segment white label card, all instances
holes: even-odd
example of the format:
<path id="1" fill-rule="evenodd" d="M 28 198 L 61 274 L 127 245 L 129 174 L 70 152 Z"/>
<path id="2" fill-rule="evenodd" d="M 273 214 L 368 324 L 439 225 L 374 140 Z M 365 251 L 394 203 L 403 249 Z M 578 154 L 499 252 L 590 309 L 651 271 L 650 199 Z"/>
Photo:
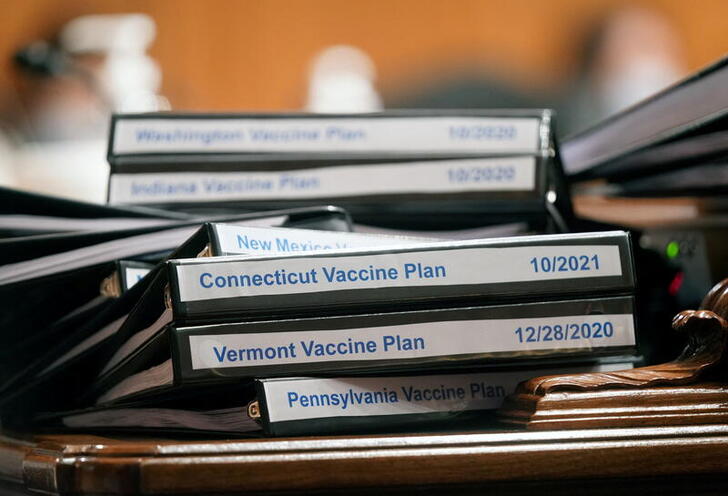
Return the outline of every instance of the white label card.
<path id="1" fill-rule="evenodd" d="M 432 357 L 507 352 L 526 352 L 538 350 L 584 349 L 631 346 L 635 344 L 633 317 L 630 313 L 607 315 L 581 315 L 557 317 L 448 321 L 324 331 L 249 333 L 189 336 L 192 369 L 206 369 L 347 361 L 400 360 Z"/>
<path id="2" fill-rule="evenodd" d="M 145 276 L 149 273 L 151 269 L 146 268 L 130 267 L 125 267 L 125 276 L 127 287 L 122 289 L 127 290 L 132 287 Z"/>
<path id="3" fill-rule="evenodd" d="M 422 152 L 462 153 L 495 152 L 529 153 L 538 151 L 540 119 L 535 117 L 509 118 L 440 116 L 435 117 L 379 118 L 354 117 L 338 118 L 293 118 L 289 119 L 219 118 L 201 119 L 167 118 L 142 119 L 128 118 L 115 121 L 113 140 L 113 153 L 117 155 L 143 153 L 288 152 Z"/>
<path id="4" fill-rule="evenodd" d="M 213 224 L 220 246 L 221 255 L 250 254 L 268 254 L 291 253 L 352 248 L 364 248 L 376 246 L 387 246 L 410 245 L 430 241 L 424 238 L 420 240 L 400 237 L 367 235 L 348 233 L 286 228 L 258 228 L 244 227 L 227 224 Z"/>
<path id="5" fill-rule="evenodd" d="M 489 410 L 499 408 L 506 396 L 514 392 L 518 383 L 531 378 L 546 375 L 587 372 L 606 372 L 631 368 L 631 364 L 617 363 L 591 366 L 568 366 L 546 369 L 526 369 L 515 371 L 430 376 L 362 378 L 358 377 L 325 379 L 321 378 L 264 381 L 263 385 L 266 400 L 269 422 L 275 422 L 324 418 L 435 413 L 475 410 Z"/>
<path id="6" fill-rule="evenodd" d="M 485 158 L 461 160 L 426 161 L 389 164 L 336 166 L 273 172 L 188 172 L 115 174 L 111 175 L 109 202 L 126 204 L 168 201 L 198 201 L 298 199 L 337 198 L 376 195 L 459 193 L 465 192 L 532 191 L 536 188 L 536 157 L 512 157 L 508 158 Z"/>
<path id="7" fill-rule="evenodd" d="M 180 264 L 175 266 L 179 283 L 179 295 L 182 302 L 246 296 L 274 295 L 388 287 L 407 287 L 480 284 L 563 279 L 576 279 L 622 275 L 619 248 L 615 245 L 566 245 L 562 246 L 537 246 L 494 248 L 468 248 L 377 254 L 373 255 L 302 257 L 256 261 L 220 260 L 216 262 Z"/>

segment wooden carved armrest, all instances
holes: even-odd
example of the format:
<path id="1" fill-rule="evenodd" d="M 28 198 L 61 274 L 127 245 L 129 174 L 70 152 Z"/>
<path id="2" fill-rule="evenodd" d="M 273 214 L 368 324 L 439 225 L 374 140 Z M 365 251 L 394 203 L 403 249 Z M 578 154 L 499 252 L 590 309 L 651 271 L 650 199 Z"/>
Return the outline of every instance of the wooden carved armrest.
<path id="1" fill-rule="evenodd" d="M 725 377 L 726 348 L 728 344 L 728 278 L 714 287 L 702 302 L 701 309 L 684 311 L 675 316 L 672 325 L 673 329 L 687 336 L 686 348 L 676 360 L 663 364 L 614 372 L 559 375 L 538 377 L 521 383 L 514 394 L 507 398 L 498 415 L 503 422 L 521 425 L 535 429 L 594 426 L 625 426 L 638 421 L 639 425 L 663 425 L 667 423 L 682 423 L 691 418 L 696 421 L 713 421 L 717 418 L 728 420 L 728 405 L 724 406 L 728 386 L 711 383 L 709 388 L 685 388 L 685 386 L 720 381 Z M 701 391 L 699 401 L 694 393 Z M 669 413 L 671 407 L 674 411 L 672 418 Z"/>

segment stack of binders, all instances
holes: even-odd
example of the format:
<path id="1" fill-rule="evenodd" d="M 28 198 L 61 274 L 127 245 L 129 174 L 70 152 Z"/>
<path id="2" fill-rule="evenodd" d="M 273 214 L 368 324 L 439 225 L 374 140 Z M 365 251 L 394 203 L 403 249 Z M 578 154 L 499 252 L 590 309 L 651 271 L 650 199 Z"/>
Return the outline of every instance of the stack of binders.
<path id="1" fill-rule="evenodd" d="M 206 247 L 199 237 L 187 242 L 204 221 L 187 218 L 137 230 L 84 231 L 47 235 L 19 236 L 1 241 L 8 247 L 18 243 L 32 246 L 43 245 L 42 249 L 51 253 L 41 257 L 0 266 L 0 295 L 8 310 L 0 315 L 3 326 L 2 335 L 7 344 L 0 350 L 0 406 L 4 417 L 8 409 L 2 406 L 12 404 L 15 411 L 33 407 L 35 398 L 45 402 L 53 398 L 68 400 L 78 395 L 86 377 L 103 355 L 96 352 L 99 347 L 109 346 L 115 331 L 134 307 L 163 267 L 160 263 L 171 257 L 195 257 Z M 225 219 L 238 229 L 259 229 L 266 226 L 301 227 L 345 232 L 350 230 L 351 220 L 343 210 L 330 207 L 314 207 L 298 209 L 229 215 Z M 78 239 L 88 240 L 99 234 L 111 235 L 113 239 L 71 249 L 64 249 L 69 239 L 74 247 Z M 59 379 L 65 390 L 60 392 L 52 386 Z"/>
<path id="2" fill-rule="evenodd" d="M 115 205 L 141 205 L 195 211 L 213 208 L 264 209 L 332 203 L 350 211 L 357 222 L 378 227 L 413 229 L 460 229 L 512 222 L 524 223 L 541 231 L 571 213 L 554 141 L 551 111 L 495 110 L 489 111 L 397 111 L 354 115 L 270 114 L 227 115 L 163 114 L 120 115 L 113 119 L 108 158 L 111 165 L 108 202 Z"/>
<path id="3" fill-rule="evenodd" d="M 601 357 L 623 356 L 634 352 L 633 273 L 629 236 L 622 231 L 591 234 L 556 235 L 435 243 L 416 242 L 412 245 L 289 255 L 184 259 L 169 261 L 169 307 L 152 327 L 139 330 L 126 341 L 93 386 L 104 419 L 113 405 L 143 403 L 161 397 L 193 395 L 207 387 L 235 386 L 258 377 L 258 404 L 267 433 L 280 434 L 351 431 L 354 427 L 376 429 L 412 426 L 414 421 L 431 421 L 443 414 L 489 410 L 520 380 L 547 371 L 589 369 Z M 327 377 L 301 379 L 299 374 Z M 420 397 L 406 391 L 424 391 Z"/>
<path id="4" fill-rule="evenodd" d="M 4 317 L 15 346 L 3 361 L 0 412 L 4 426 L 62 429 L 280 435 L 388 431 L 489 425 L 487 416 L 521 380 L 548 373 L 629 368 L 635 356 L 634 267 L 630 235 L 622 231 L 570 233 L 571 208 L 553 135 L 553 117 L 549 111 L 391 112 L 367 115 L 116 115 L 109 146 L 111 209 L 170 215 L 157 225 L 132 225 L 107 239 L 90 230 L 71 247 L 0 267 L 0 293 L 18 304 L 18 312 Z M 53 311 L 33 316 L 40 303 Z M 37 292 L 31 302 L 22 298 L 25 291 Z"/>
<path id="5" fill-rule="evenodd" d="M 728 57 L 723 59 L 593 127 L 565 140 L 561 147 L 565 169 L 579 194 L 583 214 L 602 219 L 611 212 L 605 206 L 612 206 L 612 220 L 645 232 L 638 240 L 640 246 L 660 254 L 668 266 L 665 270 L 670 295 L 662 299 L 675 298 L 680 308 L 696 308 L 707 291 L 725 277 L 728 270 L 728 259 L 724 255 L 728 229 L 726 202 L 728 191 L 728 95 L 725 90 L 728 83 Z"/>

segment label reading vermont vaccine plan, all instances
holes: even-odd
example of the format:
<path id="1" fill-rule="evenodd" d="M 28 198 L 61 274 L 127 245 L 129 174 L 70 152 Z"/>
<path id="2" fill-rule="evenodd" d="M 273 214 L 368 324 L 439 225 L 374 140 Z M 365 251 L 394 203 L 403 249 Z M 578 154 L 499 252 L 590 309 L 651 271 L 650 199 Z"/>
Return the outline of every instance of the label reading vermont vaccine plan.
<path id="1" fill-rule="evenodd" d="M 113 140 L 113 155 L 150 153 L 317 152 L 496 152 L 529 153 L 538 151 L 541 119 L 534 117 L 529 118 L 459 117 L 435 117 L 377 118 L 282 118 L 278 119 L 254 118 L 122 118 L 114 121 Z"/>
<path id="2" fill-rule="evenodd" d="M 487 353 L 522 352 L 537 350 L 587 349 L 631 346 L 635 344 L 632 314 L 613 314 L 609 315 L 579 315 L 554 317 L 512 319 L 489 319 L 433 322 L 325 331 L 276 332 L 189 336 L 192 369 L 201 369 L 313 363 L 339 361 L 402 360 L 441 356 L 445 357 Z M 550 339 L 522 339 L 523 328 L 551 329 Z M 591 329 L 588 335 L 578 332 L 584 325 Z M 598 327 L 601 331 L 597 334 L 592 330 Z M 575 327 L 577 332 L 567 332 Z M 557 327 L 562 331 L 554 333 Z"/>
<path id="3" fill-rule="evenodd" d="M 110 202 L 131 203 L 154 201 L 206 201 L 243 199 L 247 201 L 260 200 L 288 199 L 341 198 L 361 196 L 426 193 L 435 194 L 488 191 L 533 191 L 536 186 L 536 157 L 513 157 L 458 160 L 426 161 L 395 164 L 357 165 L 322 167 L 300 170 L 269 172 L 191 172 L 112 174 L 110 186 Z"/>
<path id="4" fill-rule="evenodd" d="M 615 245 L 565 245 L 494 248 L 466 248 L 368 255 L 288 258 L 256 261 L 221 260 L 207 263 L 185 263 L 176 265 L 180 301 L 184 302 L 243 296 L 276 295 L 370 288 L 460 285 L 584 278 L 622 275 L 619 247 Z"/>

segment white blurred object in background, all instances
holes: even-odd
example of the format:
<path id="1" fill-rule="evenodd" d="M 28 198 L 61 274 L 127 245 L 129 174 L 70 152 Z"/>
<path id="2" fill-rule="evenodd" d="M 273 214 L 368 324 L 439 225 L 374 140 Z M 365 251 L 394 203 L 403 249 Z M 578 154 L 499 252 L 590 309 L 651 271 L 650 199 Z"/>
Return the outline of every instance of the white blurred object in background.
<path id="1" fill-rule="evenodd" d="M 106 157 L 109 121 L 112 112 L 144 112 L 170 109 L 168 101 L 159 94 L 162 78 L 160 66 L 146 53 L 155 38 L 156 28 L 152 18 L 142 14 L 119 14 L 115 15 L 89 15 L 76 18 L 65 25 L 58 36 L 59 48 L 67 61 L 62 72 L 49 76 L 31 100 L 34 104 L 29 112 L 30 131 L 26 140 L 12 152 L 12 176 L 5 177 L 0 169 L 0 182 L 23 189 L 94 202 L 105 202 L 109 172 Z"/>
<path id="2" fill-rule="evenodd" d="M 98 140 L 63 141 L 30 143 L 15 151 L 15 184 L 22 189 L 62 197 L 98 203 L 105 203 L 109 173 L 105 158 L 106 152 L 106 142 Z"/>
<path id="3" fill-rule="evenodd" d="M 158 64 L 146 53 L 156 36 L 156 27 L 152 18 L 143 14 L 124 14 L 122 15 L 90 15 L 77 18 L 69 22 L 63 29 L 60 35 L 60 42 L 65 51 L 72 55 L 95 54 L 104 54 L 104 61 L 98 75 L 98 86 L 115 112 L 143 112 L 169 109 L 168 102 L 158 94 L 161 87 L 162 75 Z"/>
<path id="4" fill-rule="evenodd" d="M 306 110 L 313 112 L 328 113 L 353 113 L 378 111 L 382 109 L 382 101 L 375 87 L 376 75 L 376 69 L 370 57 L 360 49 L 345 45 L 337 45 L 325 49 L 316 56 L 311 67 L 308 96 Z"/>
<path id="5" fill-rule="evenodd" d="M 632 105 L 654 94 L 682 78 L 687 72 L 679 34 L 669 19 L 657 11 L 639 6 L 628 6 L 617 11 L 607 20 L 602 35 L 602 44 L 597 62 L 597 97 L 606 117 Z"/>

